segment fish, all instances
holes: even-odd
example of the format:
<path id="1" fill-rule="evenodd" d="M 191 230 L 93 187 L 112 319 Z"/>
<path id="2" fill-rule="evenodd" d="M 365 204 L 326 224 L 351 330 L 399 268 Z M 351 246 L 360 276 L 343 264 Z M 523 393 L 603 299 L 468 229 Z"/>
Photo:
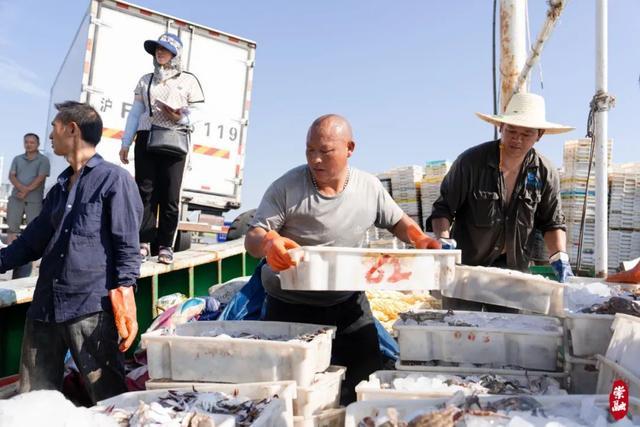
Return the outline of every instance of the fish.
<path id="1" fill-rule="evenodd" d="M 615 296 L 602 303 L 595 304 L 580 311 L 583 313 L 600 314 L 612 314 L 621 313 L 630 315 L 640 317 L 640 304 L 635 300 L 617 296 Z"/>

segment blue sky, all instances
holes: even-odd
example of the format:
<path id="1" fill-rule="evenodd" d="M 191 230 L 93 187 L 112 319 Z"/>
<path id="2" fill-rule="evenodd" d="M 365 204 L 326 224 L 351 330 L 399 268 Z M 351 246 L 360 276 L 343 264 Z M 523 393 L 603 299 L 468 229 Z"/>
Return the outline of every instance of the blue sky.
<path id="1" fill-rule="evenodd" d="M 139 1 L 140 5 L 255 40 L 258 45 L 243 194 L 243 209 L 256 206 L 269 183 L 288 169 L 304 162 L 304 140 L 307 127 L 315 117 L 330 112 L 340 113 L 352 121 L 357 145 L 352 165 L 372 172 L 439 159 L 454 159 L 462 150 L 493 137 L 493 128 L 476 118 L 474 111 L 492 112 L 491 37 L 492 0 L 425 1 L 327 0 L 320 2 L 294 1 Z M 21 150 L 21 135 L 30 130 L 45 136 L 48 91 L 89 2 L 85 0 L 46 1 L 24 0 L 0 0 L 0 149 L 6 163 Z M 571 0 L 543 53 L 544 91 L 540 89 L 539 67 L 534 69 L 531 91 L 545 95 L 548 119 L 577 127 L 575 132 L 562 136 L 546 137 L 536 147 L 560 166 L 563 140 L 584 136 L 588 104 L 594 92 L 595 32 L 595 0 Z M 640 73 L 639 36 L 640 0 L 613 0 L 609 2 L 609 90 L 618 100 L 610 115 L 610 135 L 614 140 L 614 162 L 638 161 L 640 87 L 637 80 Z M 544 19 L 546 1 L 532 0 L 529 6 L 532 38 L 538 33 Z"/>

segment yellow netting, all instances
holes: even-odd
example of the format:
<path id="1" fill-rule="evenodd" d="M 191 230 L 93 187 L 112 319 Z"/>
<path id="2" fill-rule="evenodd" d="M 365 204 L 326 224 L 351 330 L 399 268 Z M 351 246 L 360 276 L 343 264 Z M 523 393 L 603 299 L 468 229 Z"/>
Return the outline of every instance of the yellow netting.
<path id="1" fill-rule="evenodd" d="M 427 293 L 421 293 L 393 291 L 367 291 L 366 294 L 371 306 L 373 314 L 381 323 L 387 331 L 391 331 L 393 323 L 398 319 L 400 313 L 420 308 L 430 308 L 437 309 L 441 307 L 440 301 L 434 298 Z"/>

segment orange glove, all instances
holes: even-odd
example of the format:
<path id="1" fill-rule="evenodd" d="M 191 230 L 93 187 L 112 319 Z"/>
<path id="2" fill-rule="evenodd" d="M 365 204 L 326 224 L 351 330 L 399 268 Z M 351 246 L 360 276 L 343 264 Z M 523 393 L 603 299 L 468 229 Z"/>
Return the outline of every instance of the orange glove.
<path id="1" fill-rule="evenodd" d="M 290 239 L 280 236 L 276 231 L 272 230 L 265 235 L 262 244 L 262 249 L 266 257 L 266 261 L 273 271 L 280 271 L 285 270 L 295 265 L 295 263 L 291 258 L 287 251 L 294 248 L 300 247 L 297 243 Z"/>
<path id="2" fill-rule="evenodd" d="M 413 245 L 416 249 L 440 249 L 443 247 L 439 241 L 428 236 L 421 230 L 416 226 L 412 224 L 408 229 L 407 233 L 410 240 Z"/>
<path id="3" fill-rule="evenodd" d="M 109 291 L 109 297 L 112 304 L 116 327 L 121 339 L 119 346 L 119 350 L 123 352 L 127 351 L 133 342 L 138 332 L 138 325 L 136 315 L 136 308 L 133 286 L 122 286 Z"/>
<path id="4" fill-rule="evenodd" d="M 618 273 L 610 275 L 606 278 L 606 282 L 623 283 L 640 284 L 640 262 L 630 270 L 625 271 Z"/>

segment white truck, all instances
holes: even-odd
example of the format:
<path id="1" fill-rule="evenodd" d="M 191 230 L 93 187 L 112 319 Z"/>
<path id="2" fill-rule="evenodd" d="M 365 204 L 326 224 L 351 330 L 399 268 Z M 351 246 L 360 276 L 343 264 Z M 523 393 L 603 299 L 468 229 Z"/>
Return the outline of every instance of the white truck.
<path id="1" fill-rule="evenodd" d="M 134 87 L 142 75 L 153 71 L 152 57 L 143 50 L 143 41 L 157 38 L 161 33 L 170 32 L 179 35 L 183 43 L 183 68 L 197 76 L 205 93 L 204 120 L 196 124 L 191 140 L 193 148 L 189 167 L 183 181 L 183 205 L 206 214 L 220 215 L 224 212 L 240 207 L 241 193 L 256 44 L 252 41 L 125 2 L 108 0 L 90 0 L 88 8 L 51 89 L 48 123 L 48 131 L 56 112 L 54 104 L 66 100 L 88 102 L 99 111 L 103 120 L 104 129 L 98 152 L 107 160 L 120 165 L 119 150 L 128 112 L 132 104 Z M 52 154 L 50 144 L 45 144 L 45 152 L 50 159 L 52 167 L 50 182 L 67 166 L 66 161 Z M 133 148 L 127 168 L 133 175 Z M 186 229 L 182 222 L 179 229 Z"/>

